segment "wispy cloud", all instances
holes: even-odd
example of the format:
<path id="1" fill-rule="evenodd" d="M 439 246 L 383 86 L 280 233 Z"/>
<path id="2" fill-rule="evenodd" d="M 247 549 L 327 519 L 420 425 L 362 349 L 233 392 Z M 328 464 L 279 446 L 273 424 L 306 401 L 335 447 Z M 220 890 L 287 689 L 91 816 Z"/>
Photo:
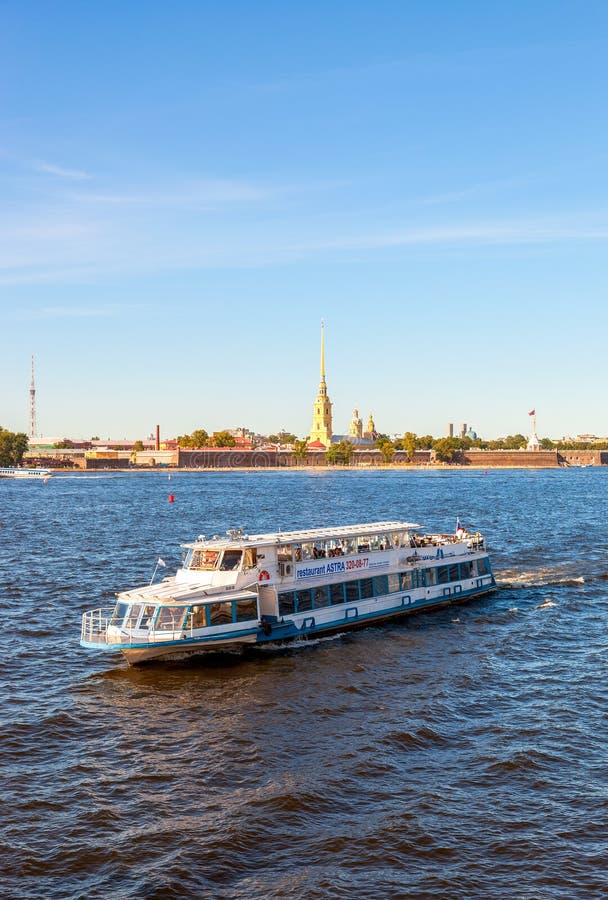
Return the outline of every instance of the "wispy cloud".
<path id="1" fill-rule="evenodd" d="M 270 189 L 240 181 L 225 179 L 198 179 L 185 184 L 177 185 L 173 188 L 168 187 L 163 190 L 148 189 L 120 192 L 102 192 L 72 191 L 68 196 L 69 200 L 92 205 L 111 206 L 146 206 L 162 208 L 211 209 L 224 205 L 255 202 L 267 198 L 271 193 Z"/>
<path id="2" fill-rule="evenodd" d="M 89 318 L 106 317 L 114 315 L 116 311 L 116 308 L 102 307 L 68 306 L 50 306 L 33 309 L 26 309 L 21 311 L 21 315 L 25 318 L 32 319 L 57 319 L 80 318 Z"/>
<path id="3" fill-rule="evenodd" d="M 606 240 L 608 236 L 608 225 L 591 225 L 583 223 L 569 223 L 556 220 L 536 221 L 523 220 L 519 221 L 434 226 L 418 229 L 392 231 L 383 233 L 354 236 L 328 241 L 318 245 L 319 249 L 391 248 L 412 245 L 437 244 L 466 244 L 470 245 L 491 244 L 515 245 L 520 244 L 556 243 L 568 240 L 577 241 L 587 241 Z"/>
<path id="4" fill-rule="evenodd" d="M 75 181 L 82 181 L 89 180 L 94 176 L 82 170 L 72 169 L 63 167 L 42 161 L 38 161 L 33 164 L 34 170 L 38 172 L 52 175 L 64 179 Z"/>

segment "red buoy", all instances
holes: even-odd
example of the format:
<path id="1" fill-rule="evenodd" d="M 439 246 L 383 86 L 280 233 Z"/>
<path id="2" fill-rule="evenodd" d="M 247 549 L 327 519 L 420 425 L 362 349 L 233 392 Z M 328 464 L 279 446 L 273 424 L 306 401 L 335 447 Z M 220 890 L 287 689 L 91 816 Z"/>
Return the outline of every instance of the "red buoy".
<path id="1" fill-rule="evenodd" d="M 174 496 L 173 494 L 169 494 L 168 501 L 169 503 L 173 503 L 174 501 Z"/>

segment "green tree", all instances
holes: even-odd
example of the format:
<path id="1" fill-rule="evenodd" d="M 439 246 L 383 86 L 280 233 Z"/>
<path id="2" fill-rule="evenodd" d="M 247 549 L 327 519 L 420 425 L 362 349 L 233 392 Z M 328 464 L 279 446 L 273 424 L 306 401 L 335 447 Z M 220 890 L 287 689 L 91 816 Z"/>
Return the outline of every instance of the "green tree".
<path id="1" fill-rule="evenodd" d="M 550 439 L 545 437 L 545 438 L 541 439 L 541 445 L 542 449 L 547 450 L 551 450 L 555 448 L 555 444 Z"/>
<path id="2" fill-rule="evenodd" d="M 177 437 L 177 441 L 178 447 L 185 448 L 192 448 L 192 439 L 190 435 L 181 435 Z"/>
<path id="3" fill-rule="evenodd" d="M 444 462 L 451 462 L 456 454 L 459 450 L 459 443 L 457 439 L 448 437 L 444 437 L 436 440 L 434 443 L 433 449 L 435 452 L 437 459 Z"/>
<path id="4" fill-rule="evenodd" d="M 380 452 L 382 460 L 385 464 L 389 464 L 392 460 L 395 452 L 395 446 L 387 437 L 376 440 L 376 446 Z"/>
<path id="5" fill-rule="evenodd" d="M 53 445 L 55 449 L 73 449 L 73 442 L 65 437 L 64 439 L 58 442 Z"/>
<path id="6" fill-rule="evenodd" d="M 410 431 L 409 431 L 404 434 L 402 441 L 403 449 L 407 451 L 408 459 L 412 460 L 414 457 L 418 442 L 417 435 Z"/>
<path id="7" fill-rule="evenodd" d="M 144 446 L 142 441 L 140 440 L 136 440 L 133 445 L 133 448 L 132 448 L 134 452 L 139 452 L 144 450 Z"/>
<path id="8" fill-rule="evenodd" d="M 202 448 L 207 446 L 209 439 L 209 435 L 205 429 L 195 429 L 190 436 L 191 443 L 190 446 L 194 448 Z"/>
<path id="9" fill-rule="evenodd" d="M 308 443 L 304 440 L 300 440 L 296 439 L 293 443 L 294 448 L 293 453 L 294 458 L 298 460 L 302 460 L 306 458 L 308 450 Z"/>
<path id="10" fill-rule="evenodd" d="M 428 450 L 433 448 L 435 441 L 432 435 L 425 435 L 420 437 L 416 441 L 416 449 Z"/>
<path id="11" fill-rule="evenodd" d="M 22 462 L 24 453 L 28 450 L 28 436 L 24 433 L 14 433 L 5 429 L 0 426 L 0 465 L 5 466 L 19 466 Z"/>
<path id="12" fill-rule="evenodd" d="M 527 438 L 523 435 L 518 433 L 518 434 L 508 436 L 503 442 L 504 449 L 510 449 L 508 450 L 524 448 L 527 444 Z"/>
<path id="13" fill-rule="evenodd" d="M 348 464 L 350 461 L 350 457 L 354 447 L 353 443 L 347 440 L 343 440 L 336 444 L 332 444 L 328 449 L 326 453 L 326 460 L 330 465 L 341 464 Z"/>
<path id="14" fill-rule="evenodd" d="M 213 439 L 215 447 L 232 447 L 236 445 L 236 441 L 233 435 L 230 434 L 226 429 L 215 434 Z"/>

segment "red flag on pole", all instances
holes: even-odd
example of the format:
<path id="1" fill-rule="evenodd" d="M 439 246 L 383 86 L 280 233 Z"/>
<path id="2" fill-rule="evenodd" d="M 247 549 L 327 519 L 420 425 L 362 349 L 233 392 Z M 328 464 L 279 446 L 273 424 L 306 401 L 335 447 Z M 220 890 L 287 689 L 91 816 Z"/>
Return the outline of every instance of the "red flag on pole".
<path id="1" fill-rule="evenodd" d="M 535 414 L 535 409 L 531 410 L 528 414 L 530 416 L 536 415 Z"/>

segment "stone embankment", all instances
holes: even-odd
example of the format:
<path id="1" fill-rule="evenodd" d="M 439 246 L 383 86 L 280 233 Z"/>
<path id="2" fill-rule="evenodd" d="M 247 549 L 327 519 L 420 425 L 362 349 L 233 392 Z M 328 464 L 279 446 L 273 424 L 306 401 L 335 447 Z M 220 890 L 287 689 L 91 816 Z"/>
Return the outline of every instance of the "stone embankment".
<path id="1" fill-rule="evenodd" d="M 134 453 L 123 451 L 90 454 L 82 451 L 58 451 L 56 456 L 51 452 L 44 456 L 27 455 L 27 463 L 54 468 L 79 468 L 85 470 L 178 468 L 182 469 L 289 468 L 319 468 L 328 466 L 325 451 L 310 451 L 302 459 L 290 451 L 273 449 L 240 450 L 233 448 L 204 448 L 199 450 L 149 451 Z M 538 451 L 516 450 L 484 450 L 472 449 L 458 455 L 450 464 L 450 468 L 552 468 L 608 465 L 608 450 L 542 450 Z M 437 460 L 433 451 L 417 451 L 411 461 L 405 451 L 396 451 L 392 458 L 389 468 L 426 467 L 443 467 L 448 465 Z M 353 451 L 349 465 L 353 468 L 375 468 L 388 466 L 378 449 Z"/>

